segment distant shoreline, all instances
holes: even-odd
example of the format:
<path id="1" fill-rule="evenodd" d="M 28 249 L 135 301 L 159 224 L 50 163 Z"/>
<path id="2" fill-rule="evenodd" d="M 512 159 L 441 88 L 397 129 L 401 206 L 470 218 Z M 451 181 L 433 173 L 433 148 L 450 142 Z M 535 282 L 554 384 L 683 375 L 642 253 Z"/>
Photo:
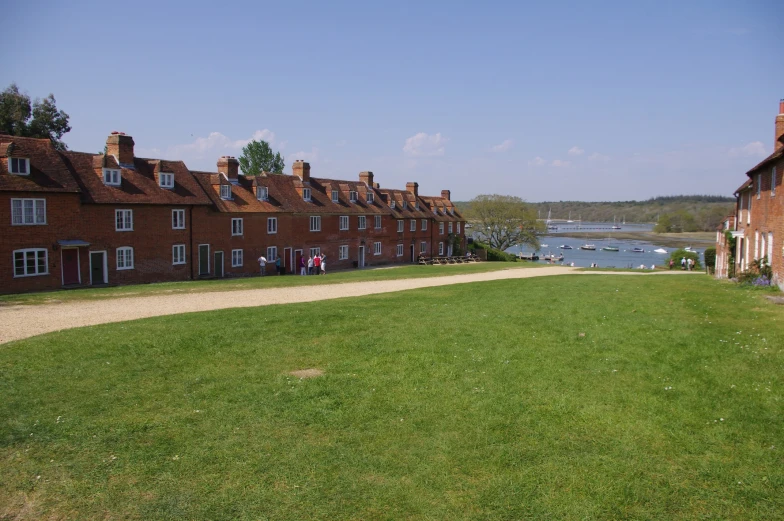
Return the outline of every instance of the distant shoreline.
<path id="1" fill-rule="evenodd" d="M 629 232 L 617 231 L 609 233 L 607 232 L 565 232 L 548 235 L 548 237 L 555 238 L 560 237 L 582 239 L 602 239 L 607 238 L 621 240 L 635 240 L 648 242 L 663 246 L 675 248 L 689 246 L 694 246 L 707 247 L 715 244 L 715 232 L 664 233 L 660 234 L 645 231 L 637 232 Z"/>

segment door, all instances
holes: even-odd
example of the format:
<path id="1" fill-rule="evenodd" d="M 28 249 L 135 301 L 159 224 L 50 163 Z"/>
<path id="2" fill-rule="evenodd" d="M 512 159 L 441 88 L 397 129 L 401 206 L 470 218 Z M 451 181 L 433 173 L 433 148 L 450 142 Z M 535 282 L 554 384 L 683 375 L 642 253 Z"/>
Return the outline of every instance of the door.
<path id="1" fill-rule="evenodd" d="M 447 255 L 448 257 L 452 257 L 453 253 L 453 245 L 451 244 L 449 244 L 447 248 Z"/>
<path id="2" fill-rule="evenodd" d="M 91 285 L 105 284 L 108 283 L 106 265 L 106 254 L 105 250 L 100 252 L 90 252 L 90 281 Z"/>
<path id="3" fill-rule="evenodd" d="M 413 263 L 415 262 L 415 246 L 412 244 L 410 247 L 410 262 Z"/>
<path id="4" fill-rule="evenodd" d="M 302 255 L 303 251 L 298 249 L 294 251 L 295 257 L 294 269 L 293 273 L 299 273 L 301 264 Z"/>
<path id="5" fill-rule="evenodd" d="M 208 244 L 199 245 L 199 276 L 205 276 L 210 274 L 210 267 L 209 252 L 210 248 Z"/>
<path id="6" fill-rule="evenodd" d="M 358 267 L 362 268 L 363 267 L 365 266 L 365 247 L 363 246 L 359 246 L 358 263 Z"/>
<path id="7" fill-rule="evenodd" d="M 214 260 L 215 278 L 222 278 L 224 275 L 224 266 L 223 251 L 216 251 L 214 254 Z"/>
<path id="8" fill-rule="evenodd" d="M 296 273 L 296 266 L 293 260 L 293 253 L 292 248 L 288 247 L 284 249 L 284 256 L 283 261 L 284 273 Z"/>
<path id="9" fill-rule="evenodd" d="M 61 250 L 62 270 L 62 277 L 63 285 L 72 285 L 80 283 L 79 262 L 79 253 L 77 248 L 65 248 Z"/>

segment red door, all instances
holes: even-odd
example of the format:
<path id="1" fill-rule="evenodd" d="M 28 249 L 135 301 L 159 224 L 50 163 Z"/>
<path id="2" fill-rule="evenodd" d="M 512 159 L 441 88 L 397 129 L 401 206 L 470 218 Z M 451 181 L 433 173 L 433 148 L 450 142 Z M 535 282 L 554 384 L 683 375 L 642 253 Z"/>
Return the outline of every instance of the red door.
<path id="1" fill-rule="evenodd" d="M 62 249 L 62 259 L 63 285 L 79 284 L 79 274 L 78 249 L 72 248 Z"/>

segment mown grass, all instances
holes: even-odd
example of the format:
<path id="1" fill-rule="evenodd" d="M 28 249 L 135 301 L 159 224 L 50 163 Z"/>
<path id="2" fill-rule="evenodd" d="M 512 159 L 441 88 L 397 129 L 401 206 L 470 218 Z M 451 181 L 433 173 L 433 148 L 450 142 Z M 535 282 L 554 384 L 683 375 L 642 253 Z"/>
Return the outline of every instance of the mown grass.
<path id="1" fill-rule="evenodd" d="M 65 331 L 5 345 L 0 350 L 0 442 L 0 517 L 27 519 L 624 519 L 781 519 L 784 511 L 783 411 L 784 307 L 769 304 L 761 294 L 701 277 L 567 276 L 467 284 L 341 300 L 165 317 Z M 325 376 L 300 381 L 288 372 L 305 368 L 321 368 Z"/>
<path id="2" fill-rule="evenodd" d="M 353 282 L 418 278 L 481 273 L 506 269 L 515 269 L 541 267 L 536 265 L 526 265 L 514 262 L 483 262 L 479 263 L 424 266 L 412 265 L 331 272 L 327 276 L 272 275 L 225 279 L 202 280 L 123 286 L 61 290 L 56 291 L 9 295 L 0 295 L 0 305 L 31 305 L 82 300 L 94 300 L 157 295 L 164 294 L 197 293 L 254 289 L 333 284 Z"/>

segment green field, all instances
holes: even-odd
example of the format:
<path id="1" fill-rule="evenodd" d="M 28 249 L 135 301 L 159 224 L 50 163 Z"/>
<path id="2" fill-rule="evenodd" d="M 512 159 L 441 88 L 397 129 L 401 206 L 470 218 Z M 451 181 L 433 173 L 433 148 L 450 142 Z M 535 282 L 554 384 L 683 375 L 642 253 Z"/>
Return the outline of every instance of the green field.
<path id="1" fill-rule="evenodd" d="M 325 519 L 662 519 L 784 519 L 784 308 L 764 300 L 763 293 L 698 276 L 656 276 L 568 275 L 458 285 L 350 299 L 164 317 L 66 331 L 0 346 L 0 519 Z M 323 376 L 303 380 L 288 373 L 307 368 L 321 369 Z"/>

